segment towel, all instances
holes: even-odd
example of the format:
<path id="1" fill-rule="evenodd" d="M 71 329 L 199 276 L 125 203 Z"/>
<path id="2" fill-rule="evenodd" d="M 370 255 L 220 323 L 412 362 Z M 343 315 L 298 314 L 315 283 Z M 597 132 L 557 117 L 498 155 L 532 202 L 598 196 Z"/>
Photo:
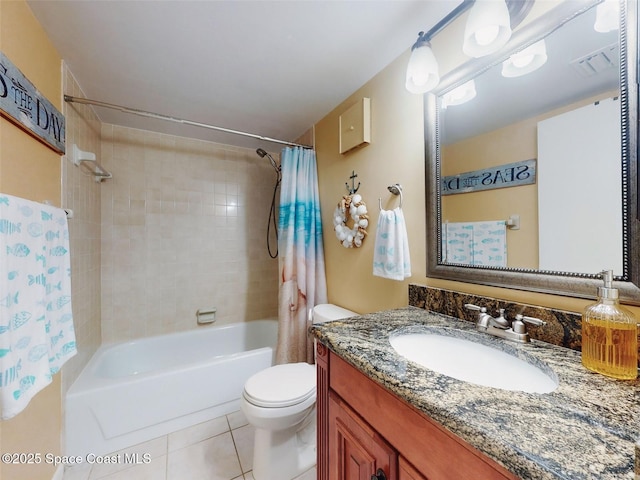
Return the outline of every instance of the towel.
<path id="1" fill-rule="evenodd" d="M 473 264 L 473 223 L 450 223 L 448 222 L 443 224 L 442 246 L 443 260 L 446 263 Z"/>
<path id="2" fill-rule="evenodd" d="M 381 210 L 379 215 L 374 247 L 373 268 L 373 275 L 381 277 L 401 281 L 411 276 L 410 254 L 406 229 L 406 224 L 402 210 L 398 207 L 393 210 Z"/>
<path id="3" fill-rule="evenodd" d="M 497 221 L 463 222 L 443 223 L 442 249 L 444 262 L 483 266 L 506 267 L 507 263 L 506 223 L 503 219 Z"/>
<path id="4" fill-rule="evenodd" d="M 50 383 L 53 375 L 59 371 L 64 362 L 76 353 L 76 347 L 71 306 L 71 291 L 69 241 L 67 219 L 64 210 L 0 193 L 0 419 L 6 419 L 15 416 L 25 408 L 33 396 Z"/>

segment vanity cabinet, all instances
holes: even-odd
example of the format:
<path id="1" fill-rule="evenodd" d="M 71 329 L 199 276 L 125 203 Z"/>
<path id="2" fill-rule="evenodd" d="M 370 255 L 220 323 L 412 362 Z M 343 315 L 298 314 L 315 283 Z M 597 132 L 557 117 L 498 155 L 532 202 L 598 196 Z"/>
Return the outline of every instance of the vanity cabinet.
<path id="1" fill-rule="evenodd" d="M 379 468 L 383 470 L 386 480 L 517 480 L 517 477 L 464 441 L 442 427 L 427 416 L 376 383 L 323 345 L 318 342 L 317 369 L 318 383 L 317 398 L 318 432 L 318 480 L 364 480 L 375 479 Z"/>
<path id="2" fill-rule="evenodd" d="M 353 480 L 370 479 L 373 473 L 381 469 L 386 475 L 387 479 L 396 478 L 397 453 L 394 449 L 350 408 L 345 402 L 332 392 L 329 393 L 329 478 L 339 480 Z"/>
<path id="3" fill-rule="evenodd" d="M 399 457 L 399 474 L 398 479 L 401 480 L 429 480 L 419 472 L 409 463 L 403 457 Z"/>

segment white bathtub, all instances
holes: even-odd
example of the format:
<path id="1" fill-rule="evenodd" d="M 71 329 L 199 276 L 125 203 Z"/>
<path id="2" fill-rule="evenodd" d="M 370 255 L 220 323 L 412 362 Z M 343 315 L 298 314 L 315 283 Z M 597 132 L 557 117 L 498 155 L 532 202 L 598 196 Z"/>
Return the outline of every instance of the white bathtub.
<path id="1" fill-rule="evenodd" d="M 277 337 L 277 320 L 259 320 L 228 325 L 200 328 L 196 330 L 147 338 L 124 343 L 104 345 L 99 348 L 66 394 L 65 418 L 66 454 L 85 456 L 91 453 L 98 455 L 110 453 L 207 420 L 239 410 L 239 401 L 245 381 L 253 374 L 272 365 Z"/>

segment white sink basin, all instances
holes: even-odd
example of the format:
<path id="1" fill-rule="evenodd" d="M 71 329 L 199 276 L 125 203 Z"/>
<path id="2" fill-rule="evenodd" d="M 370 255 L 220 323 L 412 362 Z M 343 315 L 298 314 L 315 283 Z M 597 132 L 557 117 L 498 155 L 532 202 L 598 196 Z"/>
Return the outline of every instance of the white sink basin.
<path id="1" fill-rule="evenodd" d="M 536 393 L 548 393 L 554 391 L 558 386 L 557 380 L 536 366 L 500 350 L 478 343 L 460 338 L 432 333 L 408 333 L 390 337 L 390 343 L 398 354 L 431 370 L 469 383 L 506 390 Z"/>

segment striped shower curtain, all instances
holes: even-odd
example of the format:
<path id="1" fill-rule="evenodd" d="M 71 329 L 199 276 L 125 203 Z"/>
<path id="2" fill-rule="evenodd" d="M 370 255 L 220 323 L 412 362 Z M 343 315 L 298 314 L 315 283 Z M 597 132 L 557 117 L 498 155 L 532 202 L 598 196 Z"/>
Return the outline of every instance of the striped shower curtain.
<path id="1" fill-rule="evenodd" d="M 285 147 L 281 154 L 282 180 L 279 213 L 279 235 L 278 239 L 279 261 L 279 315 L 278 342 L 276 354 L 276 363 L 313 362 L 313 343 L 307 332 L 309 325 L 309 313 L 314 306 L 327 301 L 325 270 L 315 151 L 298 147 Z"/>

